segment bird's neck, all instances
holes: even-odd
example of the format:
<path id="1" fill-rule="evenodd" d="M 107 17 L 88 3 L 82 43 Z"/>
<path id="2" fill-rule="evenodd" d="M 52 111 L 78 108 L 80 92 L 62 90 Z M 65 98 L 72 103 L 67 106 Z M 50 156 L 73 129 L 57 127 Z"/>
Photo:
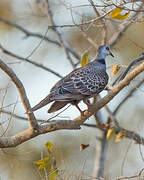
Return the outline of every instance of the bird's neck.
<path id="1" fill-rule="evenodd" d="M 106 65 L 105 61 L 106 55 L 103 53 L 101 53 L 99 52 L 96 59 L 97 62 L 100 63 L 102 68 L 106 69 Z"/>
<path id="2" fill-rule="evenodd" d="M 96 59 L 92 62 L 95 64 L 96 64 L 96 67 L 98 62 L 100 66 L 99 67 L 106 70 L 106 66 L 105 59 Z"/>
<path id="3" fill-rule="evenodd" d="M 107 56 L 103 53 L 99 52 L 97 56 L 97 59 L 105 59 L 106 57 Z"/>
<path id="4" fill-rule="evenodd" d="M 105 60 L 106 59 L 97 59 L 97 63 L 98 62 L 103 65 L 106 65 Z"/>

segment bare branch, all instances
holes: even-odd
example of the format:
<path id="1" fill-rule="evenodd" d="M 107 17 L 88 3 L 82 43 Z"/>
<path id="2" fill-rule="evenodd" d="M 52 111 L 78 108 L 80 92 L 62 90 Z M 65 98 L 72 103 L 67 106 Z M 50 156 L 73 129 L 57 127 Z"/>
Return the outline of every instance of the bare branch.
<path id="1" fill-rule="evenodd" d="M 23 62 L 27 62 L 31 64 L 35 65 L 35 66 L 47 71 L 55 75 L 60 78 L 62 78 L 62 76 L 58 73 L 43 65 L 36 62 L 32 61 L 27 58 L 25 58 L 13 53 L 14 52 L 11 52 L 6 49 L 0 44 L 0 48 L 3 52 L 4 53 L 8 55 L 23 61 Z"/>
<path id="2" fill-rule="evenodd" d="M 51 122 L 47 124 L 39 125 L 39 130 L 37 131 L 32 131 L 34 130 L 30 128 L 22 132 L 15 135 L 16 136 L 8 137 L 4 137 L 0 138 L 0 147 L 2 148 L 15 147 L 20 144 L 29 140 L 41 134 L 42 134 L 58 130 L 66 129 L 69 130 L 76 129 L 80 129 L 81 122 L 77 121 L 65 120 L 60 120 L 58 121 L 51 121 Z"/>
<path id="3" fill-rule="evenodd" d="M 20 119 L 26 121 L 28 121 L 28 118 L 21 116 L 18 115 L 9 111 L 8 111 L 1 109 L 0 108 L 0 113 L 3 113 L 11 116 L 12 117 L 17 118 L 15 119 Z M 47 120 L 37 119 L 38 122 L 42 122 L 43 123 L 47 122 Z"/>
<path id="4" fill-rule="evenodd" d="M 138 174 L 133 176 L 120 177 L 115 180 L 124 180 L 138 178 L 143 178 L 144 176 L 142 174 L 144 170 L 144 168 L 142 168 Z"/>
<path id="5" fill-rule="evenodd" d="M 45 0 L 45 1 L 47 5 L 47 9 L 48 17 L 52 26 L 53 26 L 52 30 L 54 31 L 58 38 L 62 47 L 63 47 L 67 57 L 69 60 L 73 68 L 75 68 L 74 62 L 73 61 L 70 55 L 69 56 L 69 52 L 68 49 L 71 48 L 73 48 L 69 45 L 67 41 L 67 44 L 63 38 L 62 34 L 60 32 L 55 26 L 56 25 L 54 21 L 52 12 L 50 6 L 49 0 Z"/>
<path id="6" fill-rule="evenodd" d="M 38 33 L 34 33 L 27 30 L 21 26 L 12 22 L 9 21 L 5 19 L 0 17 L 0 21 L 17 29 L 23 32 L 27 37 L 31 36 L 32 37 L 36 37 L 42 39 L 43 37 L 44 36 Z M 44 41 L 45 40 L 58 46 L 60 46 L 60 43 L 47 37 L 44 37 Z"/>
<path id="7" fill-rule="evenodd" d="M 102 38 L 101 42 L 101 45 L 106 44 L 107 31 L 107 27 L 103 18 L 101 19 L 100 20 L 103 27 L 102 36 L 101 40 Z M 94 4 L 93 0 L 88 0 L 92 6 L 94 10 L 94 11 L 98 17 L 102 17 L 101 16 L 99 12 Z"/>
<path id="8" fill-rule="evenodd" d="M 98 146 L 98 148 L 96 148 L 95 165 L 94 163 L 93 177 L 97 177 L 98 179 L 102 179 L 100 178 L 103 177 L 104 170 L 105 154 L 107 146 L 106 135 L 107 132 L 106 131 L 102 131 L 99 136 L 98 139 L 99 140 L 97 144 Z M 97 126 L 100 126 L 100 121 L 101 123 L 102 121 L 102 119 L 99 119 L 102 117 L 101 114 L 98 114 L 99 113 L 101 112 L 99 110 L 97 113 L 98 122 L 99 125 Z"/>
<path id="9" fill-rule="evenodd" d="M 34 33 L 27 30 L 21 26 L 12 22 L 9 21 L 3 18 L 0 18 L 0 21 L 17 29 L 21 31 L 28 37 L 33 37 L 45 40 L 46 41 L 56 45 L 60 47 L 61 47 L 61 45 L 58 41 L 50 39 L 51 38 L 46 37 L 39 33 Z M 67 50 L 79 61 L 80 61 L 80 56 L 75 52 L 73 48 L 68 48 L 67 46 Z M 49 26 L 49 28 L 53 28 L 53 26 Z"/>
<path id="10" fill-rule="evenodd" d="M 31 128 L 14 136 L 10 137 L 4 137 L 0 138 L 0 146 L 1 148 L 10 147 L 14 147 L 38 135 L 53 131 L 55 131 L 61 129 L 79 129 L 82 124 L 91 116 L 97 112 L 97 111 L 103 107 L 109 102 L 125 87 L 138 75 L 143 71 L 144 71 L 144 63 L 141 63 L 141 64 L 130 72 L 123 80 L 119 82 L 119 84 L 114 86 L 110 92 L 103 98 L 101 99 L 89 108 L 89 111 L 85 111 L 83 116 L 80 116 L 76 118 L 72 121 L 67 120 L 65 121 L 54 121 L 47 123 L 49 124 L 38 125 L 33 113 L 28 114 L 28 119 L 31 126 L 32 127 L 37 127 L 37 131 L 36 129 L 35 131 Z M 29 100 L 27 98 L 25 90 L 21 82 L 17 77 L 13 71 L 1 60 L 0 61 L 0 68 L 10 77 L 17 87 L 19 91 L 21 98 L 22 101 L 26 111 L 30 108 Z M 124 130 L 127 132 L 125 136 L 136 141 L 137 143 L 144 144 L 144 139 L 134 132 L 126 130 L 126 129 L 119 127 L 118 126 L 118 131 L 120 130 Z M 144 60 L 144 56 L 143 54 L 143 58 Z"/>
<path id="11" fill-rule="evenodd" d="M 144 83 L 144 79 L 143 79 L 135 86 L 137 87 L 132 88 L 127 95 L 119 104 L 116 108 L 113 113 L 113 115 L 116 115 L 120 109 L 121 106 L 132 96 L 137 89 L 139 87 Z"/>
<path id="12" fill-rule="evenodd" d="M 18 78 L 12 69 L 10 68 L 0 59 L 0 67 L 11 79 L 16 86 L 19 92 L 21 100 L 26 111 L 28 111 L 31 107 L 25 91 L 25 89 L 22 83 Z M 35 130 L 38 126 L 37 122 L 33 113 L 29 113 L 31 114 L 28 114 L 28 120 L 32 129 L 34 128 Z"/>

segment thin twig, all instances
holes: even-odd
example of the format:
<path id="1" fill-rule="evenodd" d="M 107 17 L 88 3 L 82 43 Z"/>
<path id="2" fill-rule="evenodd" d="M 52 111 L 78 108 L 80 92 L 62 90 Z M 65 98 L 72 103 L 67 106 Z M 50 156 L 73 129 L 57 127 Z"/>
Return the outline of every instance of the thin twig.
<path id="1" fill-rule="evenodd" d="M 129 151 L 132 144 L 132 142 L 130 142 L 127 148 L 122 162 L 121 169 L 121 176 L 123 176 L 124 166 L 126 159 L 127 156 Z"/>
<path id="2" fill-rule="evenodd" d="M 47 5 L 47 9 L 48 17 L 52 26 L 53 26 L 52 30 L 54 31 L 58 38 L 62 47 L 63 47 L 67 57 L 69 60 L 73 68 L 75 68 L 74 62 L 73 61 L 70 55 L 69 54 L 68 48 L 71 46 L 69 45 L 67 41 L 67 44 L 63 38 L 62 34 L 60 32 L 55 26 L 56 25 L 53 18 L 53 14 L 51 10 L 49 0 L 45 0 L 45 1 Z"/>
<path id="3" fill-rule="evenodd" d="M 21 26 L 12 22 L 9 21 L 3 18 L 0 18 L 0 21 L 17 29 L 24 33 L 26 36 L 27 37 L 33 37 L 45 40 L 47 42 L 51 43 L 60 47 L 61 47 L 61 45 L 58 41 L 54 40 L 51 39 L 47 37 L 42 35 L 43 34 L 31 32 L 27 30 Z M 67 50 L 79 61 L 80 61 L 80 56 L 75 52 L 73 48 L 68 48 L 67 46 Z M 53 26 L 49 26 L 49 28 L 53 28 Z"/>
<path id="4" fill-rule="evenodd" d="M 118 105 L 113 112 L 113 115 L 116 115 L 120 109 L 121 106 L 131 97 L 132 97 L 133 93 L 134 94 L 137 89 L 138 88 L 144 83 L 144 79 L 143 79 L 135 86 L 137 87 L 132 88 L 126 96 Z"/>
<path id="5" fill-rule="evenodd" d="M 47 26 L 47 29 L 43 37 L 40 41 L 36 46 L 35 48 L 34 46 L 34 48 L 30 54 L 26 57 L 26 59 L 30 58 L 32 55 L 32 53 L 33 55 L 35 51 L 36 53 L 36 51 L 44 40 L 44 39 L 46 36 L 48 32 L 49 28 Z"/>
<path id="6" fill-rule="evenodd" d="M 103 18 L 101 19 L 100 20 L 102 25 L 103 31 L 102 32 L 101 45 L 106 44 L 107 31 L 107 27 Z M 93 0 L 88 0 L 92 6 L 94 10 L 94 11 L 98 17 L 102 17 L 101 16 L 96 7 L 94 4 Z"/>
<path id="7" fill-rule="evenodd" d="M 122 180 L 126 179 L 124 180 L 137 178 L 139 177 L 140 179 L 141 175 L 143 178 L 144 176 L 142 176 L 142 174 L 144 170 L 144 168 L 142 168 L 140 172 L 136 175 L 132 176 L 120 177 L 115 180 Z"/>

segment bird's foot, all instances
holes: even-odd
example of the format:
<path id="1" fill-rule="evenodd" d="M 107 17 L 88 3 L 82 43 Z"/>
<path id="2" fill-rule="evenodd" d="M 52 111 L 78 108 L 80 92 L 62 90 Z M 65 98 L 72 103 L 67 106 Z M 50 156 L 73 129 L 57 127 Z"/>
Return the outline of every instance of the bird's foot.
<path id="1" fill-rule="evenodd" d="M 88 110 L 93 106 L 88 99 L 82 101 L 87 105 Z"/>
<path id="2" fill-rule="evenodd" d="M 89 110 L 85 110 L 80 112 L 81 116 L 86 116 L 90 113 Z"/>
<path id="3" fill-rule="evenodd" d="M 90 110 L 94 105 L 93 104 L 89 104 L 88 109 L 89 112 Z"/>

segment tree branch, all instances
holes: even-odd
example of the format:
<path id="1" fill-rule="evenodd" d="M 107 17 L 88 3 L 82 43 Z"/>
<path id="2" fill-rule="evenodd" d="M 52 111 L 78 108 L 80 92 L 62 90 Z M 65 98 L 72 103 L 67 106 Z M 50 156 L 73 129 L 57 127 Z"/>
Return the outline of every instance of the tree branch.
<path id="1" fill-rule="evenodd" d="M 84 115 L 82 116 L 77 117 L 75 120 L 79 120 L 84 122 L 85 121 L 91 116 L 104 106 L 112 100 L 121 90 L 125 87 L 138 75 L 143 71 L 144 71 L 144 63 L 141 63 L 139 66 L 134 69 L 121 81 L 120 81 L 118 85 L 115 85 L 107 95 L 89 108 L 89 111 L 85 111 Z M 140 57 L 142 59 L 143 58 L 144 60 L 144 55 Z"/>
<path id="2" fill-rule="evenodd" d="M 0 67 L 11 79 L 16 86 L 19 92 L 21 100 L 25 109 L 25 111 L 28 111 L 31 107 L 28 99 L 26 93 L 25 89 L 22 83 L 18 78 L 12 69 L 10 68 L 0 59 Z M 36 129 L 37 129 L 38 125 L 34 115 L 35 114 L 31 113 L 26 116 L 28 116 L 28 120 L 30 124 L 30 126 L 33 130 L 33 128 Z"/>
<path id="3" fill-rule="evenodd" d="M 35 66 L 47 71 L 55 75 L 60 78 L 64 77 L 63 76 L 51 69 L 43 65 L 36 62 L 32 61 L 28 59 L 15 54 L 14 53 L 9 51 L 6 49 L 0 44 L 0 48 L 3 52 L 3 53 L 15 58 L 16 58 L 23 61 L 23 62 L 27 62 L 31 64 L 35 65 Z"/>
<path id="4" fill-rule="evenodd" d="M 116 115 L 122 105 L 132 96 L 137 89 L 138 88 L 144 83 L 144 79 L 143 79 L 135 86 L 137 87 L 132 88 L 126 96 L 118 105 L 115 110 L 114 109 L 113 115 Z"/>
<path id="5" fill-rule="evenodd" d="M 0 17 L 0 21 L 17 29 L 21 31 L 28 37 L 33 37 L 37 38 L 42 39 L 47 42 L 49 42 L 58 46 L 61 47 L 61 45 L 58 41 L 54 40 L 51 39 L 47 37 L 42 35 L 43 34 L 38 33 L 34 33 L 27 30 L 21 26 L 12 22 L 9 21 L 5 19 Z M 67 46 L 67 50 L 79 61 L 80 61 L 80 56 L 75 52 L 73 48 L 68 48 Z M 49 28 L 53 28 L 53 26 L 49 26 Z"/>
<path id="6" fill-rule="evenodd" d="M 82 125 L 86 120 L 109 102 L 125 87 L 138 75 L 143 71 L 144 71 L 144 63 L 141 63 L 141 64 L 130 72 L 123 80 L 119 82 L 119 84 L 114 86 L 110 92 L 103 98 L 101 99 L 92 106 L 90 108 L 88 111 L 85 111 L 84 115 L 76 118 L 72 121 L 67 120 L 61 121 L 63 120 L 57 121 L 52 121 L 47 124 L 38 125 L 34 115 L 33 113 L 28 114 L 28 118 L 31 128 L 28 129 L 14 136 L 10 137 L 1 137 L 0 140 L 0 147 L 3 148 L 10 147 L 14 147 L 34 137 L 45 133 L 62 129 L 80 129 L 80 125 Z M 21 99 L 23 103 L 24 107 L 26 111 L 31 108 L 30 105 L 28 98 L 27 98 L 25 90 L 22 83 L 21 82 L 17 77 L 13 71 L 1 60 L 0 61 L 0 67 L 12 80 L 15 84 L 20 94 Z M 144 144 L 144 139 L 139 136 L 138 134 L 131 131 L 127 131 L 126 136 L 127 137 L 132 139 L 141 144 Z M 34 132 L 33 128 L 38 128 Z M 126 129 L 122 128 L 120 129 L 124 130 Z M 143 58 L 144 60 L 144 56 L 143 54 Z"/>
<path id="7" fill-rule="evenodd" d="M 56 25 L 53 18 L 53 13 L 52 13 L 49 0 L 45 0 L 45 1 L 47 5 L 47 14 L 51 24 L 53 26 L 52 30 L 54 31 L 58 38 L 60 42 L 60 43 L 64 50 L 66 54 L 67 58 L 70 62 L 74 70 L 75 66 L 75 65 L 70 55 L 69 54 L 68 48 L 69 50 L 69 48 L 72 49 L 72 46 L 71 48 L 68 42 L 66 43 L 64 39 L 63 38 L 62 34 L 60 32 L 55 26 Z"/>
<path id="8" fill-rule="evenodd" d="M 0 140 L 0 148 L 16 147 L 16 146 L 33 138 L 41 134 L 43 134 L 54 131 L 59 130 L 65 129 L 69 130 L 76 129 L 80 129 L 81 122 L 68 120 L 60 120 L 58 121 L 51 121 L 51 122 L 47 124 L 39 125 L 39 130 L 37 131 L 32 131 L 34 130 L 30 128 L 11 137 L 1 137 Z"/>

